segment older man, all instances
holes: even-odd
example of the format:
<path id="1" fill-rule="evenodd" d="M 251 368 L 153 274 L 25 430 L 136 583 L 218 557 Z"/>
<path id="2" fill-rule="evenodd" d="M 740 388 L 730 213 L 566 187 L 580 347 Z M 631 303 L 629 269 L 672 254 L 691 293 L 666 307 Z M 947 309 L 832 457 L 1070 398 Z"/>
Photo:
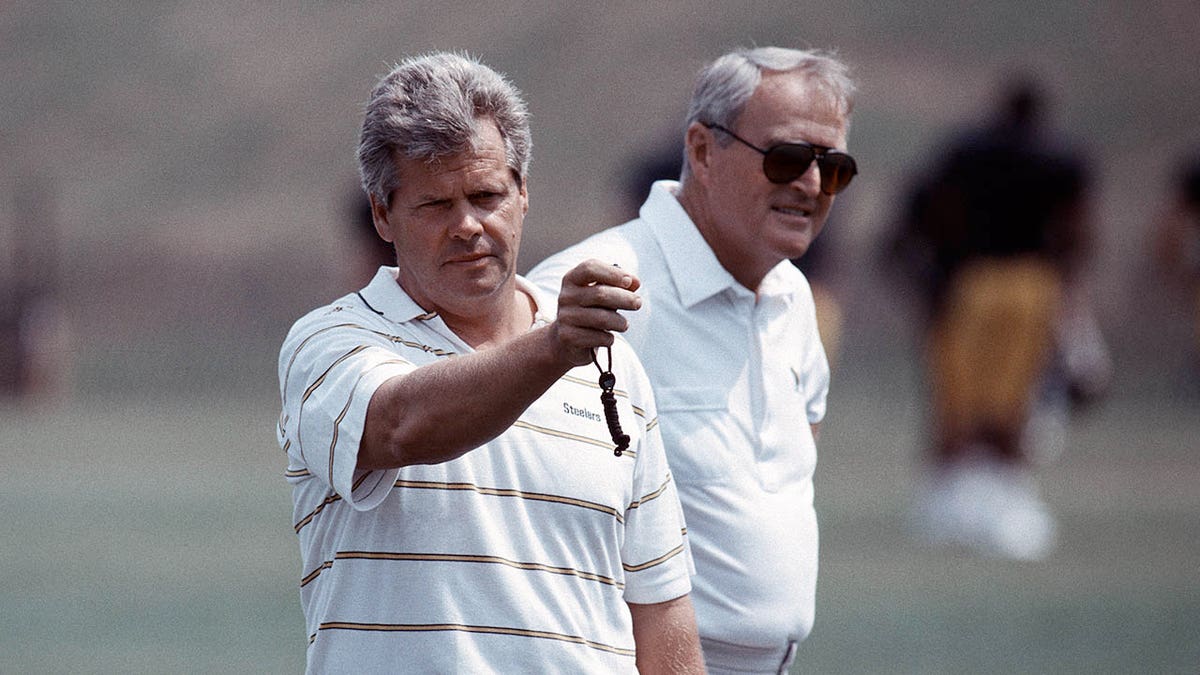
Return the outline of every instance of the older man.
<path id="1" fill-rule="evenodd" d="M 403 62 L 378 84 L 368 104 L 359 147 L 360 170 L 378 234 L 395 246 L 397 267 L 383 267 L 367 287 L 310 313 L 295 324 L 282 347 L 278 366 L 283 409 L 278 431 L 280 445 L 287 451 L 303 565 L 301 596 L 309 636 L 308 667 L 313 672 L 697 672 L 703 669 L 689 597 L 689 559 L 676 492 L 666 463 L 647 379 L 626 344 L 611 335 L 627 326 L 616 310 L 635 310 L 640 304 L 634 275 L 602 263 L 581 264 L 567 273 L 553 318 L 554 302 L 514 272 L 524 214 L 530 141 L 525 105 L 514 87 L 491 69 L 462 55 L 435 54 Z M 616 402 L 603 404 L 592 363 L 611 361 L 611 374 L 602 391 Z M 616 454 L 604 413 L 616 413 L 626 435 Z M 608 361 L 594 352 L 612 348 Z"/>
<path id="2" fill-rule="evenodd" d="M 591 258 L 614 262 L 640 278 L 643 304 L 626 335 L 645 364 L 655 390 L 669 461 L 680 491 L 696 566 L 693 597 L 706 662 L 711 672 L 777 672 L 786 670 L 813 622 L 817 560 L 817 523 L 812 499 L 817 427 L 824 414 L 829 368 L 817 331 L 812 294 L 804 277 L 788 260 L 801 257 L 821 230 L 837 193 L 856 175 L 855 162 L 845 151 L 853 88 L 842 63 L 825 53 L 774 48 L 729 52 L 701 72 L 688 112 L 682 180 L 656 182 L 635 220 L 593 236 L 542 263 L 529 275 L 535 282 L 554 289 L 578 261 Z"/>

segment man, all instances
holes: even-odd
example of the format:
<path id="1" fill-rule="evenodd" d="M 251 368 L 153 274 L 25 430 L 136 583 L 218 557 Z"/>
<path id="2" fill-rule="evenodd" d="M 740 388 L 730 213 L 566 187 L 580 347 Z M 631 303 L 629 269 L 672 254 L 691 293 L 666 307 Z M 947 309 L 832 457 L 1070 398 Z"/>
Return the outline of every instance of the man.
<path id="1" fill-rule="evenodd" d="M 786 670 L 813 623 L 817 561 L 817 529 L 812 487 L 817 427 L 824 415 L 829 369 L 817 332 L 812 294 L 802 273 L 789 261 L 802 256 L 821 230 L 836 194 L 856 173 L 854 161 L 844 152 L 853 88 L 841 63 L 825 53 L 761 47 L 725 54 L 701 71 L 686 120 L 684 165 L 679 182 L 656 181 L 636 220 L 597 234 L 541 263 L 529 278 L 553 288 L 581 258 L 612 261 L 641 279 L 642 309 L 631 318 L 627 337 L 647 367 L 659 406 L 662 433 L 687 520 L 696 569 L 692 597 L 709 672 L 778 672 Z"/>
<path id="2" fill-rule="evenodd" d="M 1178 163 L 1170 182 L 1170 188 L 1151 226 L 1154 236 L 1153 262 L 1155 270 L 1171 291 L 1182 290 L 1185 294 L 1185 311 L 1191 314 L 1193 320 L 1191 362 L 1184 375 L 1189 381 L 1188 391 L 1196 392 L 1195 385 L 1200 383 L 1200 154 Z M 1172 301 L 1178 301 L 1178 297 L 1172 296 Z"/>
<path id="3" fill-rule="evenodd" d="M 926 479 L 919 484 L 914 506 L 914 523 L 931 542 L 959 546 L 987 555 L 1029 560 L 1045 558 L 1054 547 L 1056 524 L 1033 482 L 1029 428 L 1032 413 L 1039 407 L 1037 391 L 1051 382 L 1055 349 L 1062 353 L 1064 379 L 1084 385 L 1078 393 L 1100 393 L 1106 356 L 1100 341 L 1096 357 L 1079 358 L 1087 333 L 1068 334 L 1065 329 L 1089 324 L 1065 321 L 1070 315 L 1088 317 L 1077 275 L 1085 249 L 1085 191 L 1087 174 L 1084 162 L 1044 124 L 1044 98 L 1038 83 L 1021 77 L 1003 88 L 995 119 L 951 142 L 940 164 L 916 187 L 896 249 L 915 277 L 924 281 L 929 306 L 928 359 L 932 415 L 932 442 L 925 458 Z M 1101 368 L 1082 367 L 1087 361 L 1100 363 Z"/>
<path id="4" fill-rule="evenodd" d="M 382 267 L 370 285 L 300 319 L 286 338 L 278 361 L 283 403 L 278 440 L 287 452 L 303 563 L 301 595 L 309 637 L 309 672 L 700 672 L 703 668 L 689 598 L 690 570 L 681 514 L 661 443 L 647 379 L 626 343 L 612 339 L 627 323 L 616 311 L 638 309 L 637 279 L 605 263 L 580 264 L 565 276 L 555 320 L 552 301 L 514 273 L 524 213 L 530 142 L 525 104 L 509 82 L 477 61 L 453 54 L 434 54 L 400 63 L 375 89 L 366 110 L 358 157 L 377 232 L 395 246 L 397 267 Z M 595 351 L 611 348 L 619 422 L 630 437 L 628 450 L 615 457 L 592 365 Z"/>

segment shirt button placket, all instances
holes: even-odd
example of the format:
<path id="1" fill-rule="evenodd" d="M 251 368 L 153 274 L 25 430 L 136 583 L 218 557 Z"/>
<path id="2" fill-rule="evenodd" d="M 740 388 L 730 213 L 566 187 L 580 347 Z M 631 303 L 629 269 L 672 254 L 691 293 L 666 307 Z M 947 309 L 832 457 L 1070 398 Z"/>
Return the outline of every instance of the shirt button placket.
<path id="1" fill-rule="evenodd" d="M 780 487 L 779 469 L 776 465 L 777 451 L 783 439 L 777 438 L 780 429 L 778 422 L 774 417 L 777 408 L 775 401 L 778 383 L 774 381 L 767 364 L 771 357 L 770 327 L 773 319 L 778 310 L 777 299 L 767 296 L 754 306 L 752 317 L 752 329 L 757 361 L 755 383 L 761 408 L 759 417 L 761 425 L 758 430 L 756 467 L 758 471 L 760 483 L 765 490 L 775 493 Z"/>

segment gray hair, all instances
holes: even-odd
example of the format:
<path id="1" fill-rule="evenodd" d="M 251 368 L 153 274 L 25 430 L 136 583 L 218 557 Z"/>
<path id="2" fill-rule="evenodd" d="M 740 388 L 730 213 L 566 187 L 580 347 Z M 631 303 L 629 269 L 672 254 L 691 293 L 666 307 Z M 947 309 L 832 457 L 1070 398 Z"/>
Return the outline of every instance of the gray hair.
<path id="1" fill-rule="evenodd" d="M 685 129 L 695 122 L 732 128 L 760 83 L 764 72 L 798 72 L 807 76 L 817 92 L 826 95 L 847 123 L 852 112 L 856 87 L 849 75 L 849 69 L 833 52 L 818 50 L 800 50 L 776 47 L 761 47 L 751 49 L 739 48 L 718 58 L 703 68 L 697 78 L 685 123 Z M 682 176 L 686 177 L 690 172 L 686 147 L 684 152 Z M 720 143 L 727 144 L 733 140 L 722 136 Z"/>
<path id="2" fill-rule="evenodd" d="M 504 141 L 507 165 L 521 178 L 527 175 L 532 146 L 527 107 L 518 90 L 503 76 L 469 55 L 442 52 L 408 59 L 397 65 L 376 85 L 366 106 L 357 153 L 361 183 L 365 192 L 384 203 L 401 182 L 395 167 L 396 152 L 408 159 L 430 160 L 459 153 L 473 146 L 481 118 L 495 121 Z"/>

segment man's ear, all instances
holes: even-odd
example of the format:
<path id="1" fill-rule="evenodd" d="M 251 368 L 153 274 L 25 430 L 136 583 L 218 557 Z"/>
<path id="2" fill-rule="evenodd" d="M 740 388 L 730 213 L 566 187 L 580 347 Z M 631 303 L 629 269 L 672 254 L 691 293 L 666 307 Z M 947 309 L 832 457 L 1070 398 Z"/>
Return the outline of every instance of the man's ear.
<path id="1" fill-rule="evenodd" d="M 394 243 L 387 204 L 378 200 L 374 195 L 370 195 L 371 212 L 374 226 L 377 233 L 383 240 L 390 243 Z"/>
<path id="2" fill-rule="evenodd" d="M 529 205 L 527 190 L 527 180 L 525 176 L 518 176 L 519 189 L 519 193 L 522 204 L 522 214 L 526 215 L 528 211 Z"/>
<path id="3" fill-rule="evenodd" d="M 692 122 L 685 132 L 685 147 L 691 175 L 702 183 L 707 183 L 710 165 L 715 139 L 710 129 L 699 122 Z"/>

